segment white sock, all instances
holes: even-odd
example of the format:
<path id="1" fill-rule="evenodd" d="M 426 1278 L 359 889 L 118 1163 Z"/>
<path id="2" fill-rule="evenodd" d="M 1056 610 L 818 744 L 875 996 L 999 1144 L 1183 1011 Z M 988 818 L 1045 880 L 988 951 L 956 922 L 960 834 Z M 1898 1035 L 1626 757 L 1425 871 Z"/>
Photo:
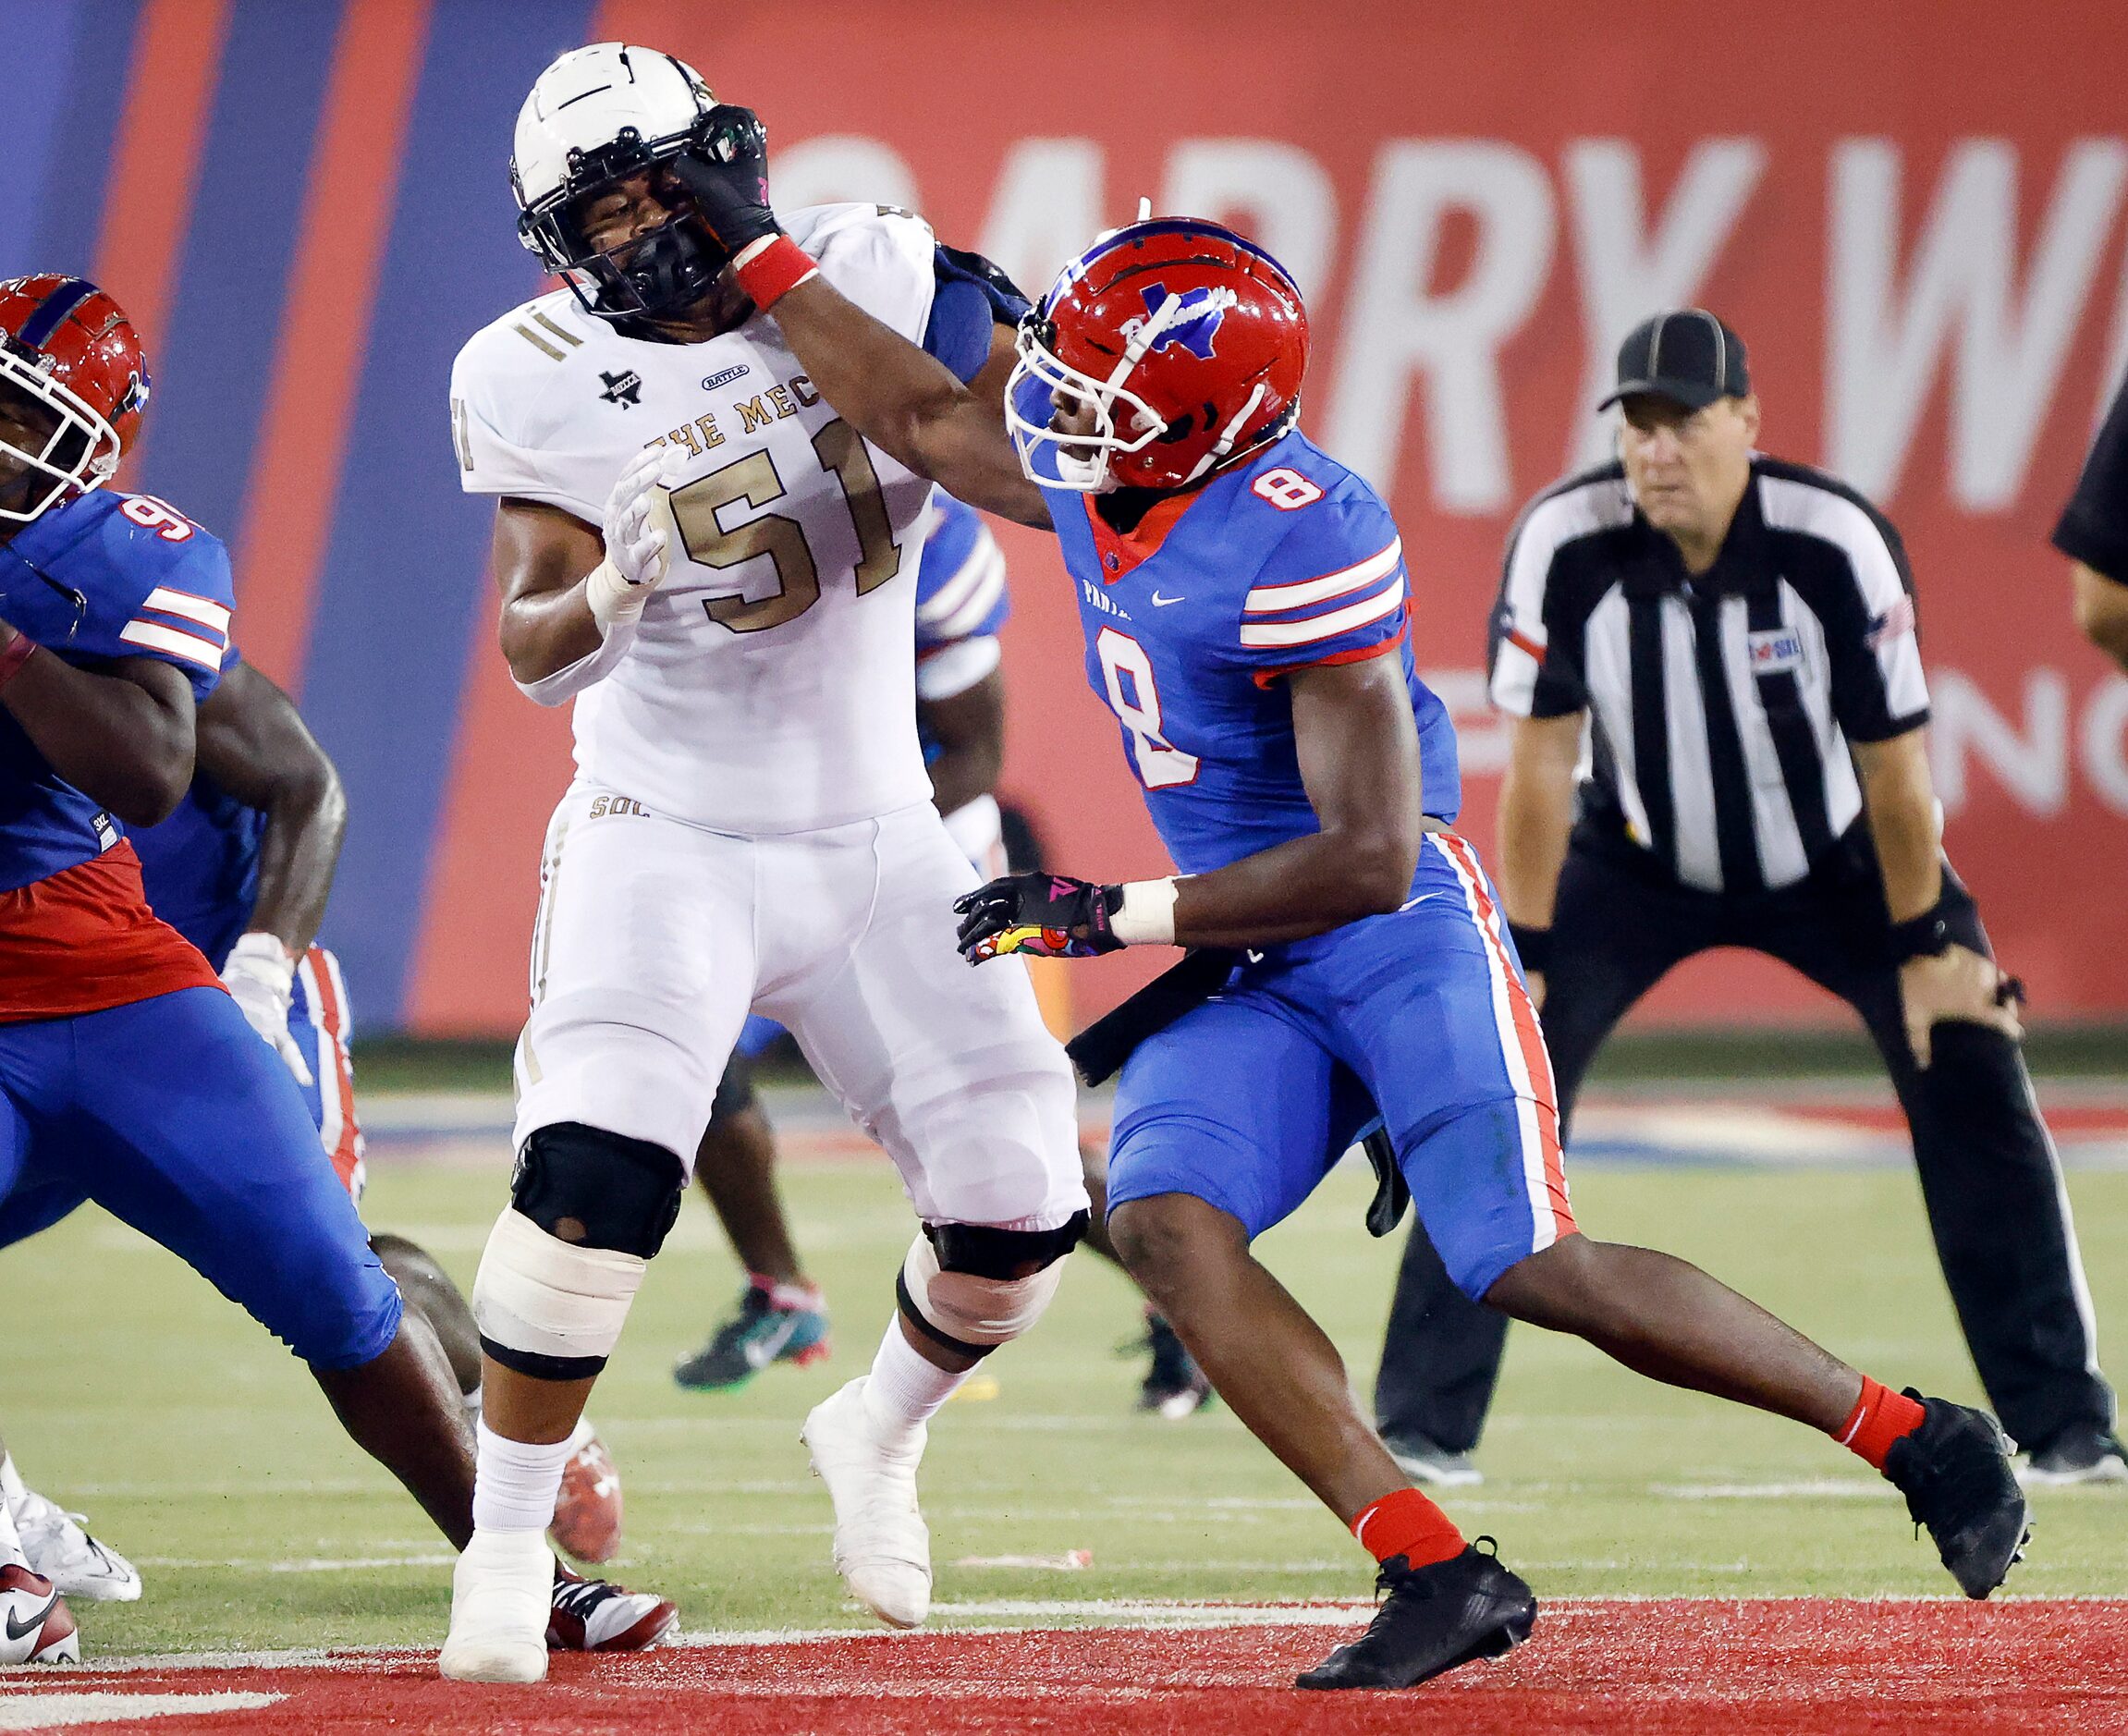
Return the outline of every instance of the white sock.
<path id="1" fill-rule="evenodd" d="M 514 1441 L 494 1433 L 483 1420 L 476 1427 L 477 1450 L 473 1519 L 476 1530 L 544 1533 L 551 1523 L 565 1464 L 574 1450 L 569 1441 L 543 1444 Z"/>
<path id="2" fill-rule="evenodd" d="M 0 1454 L 0 1498 L 10 1515 L 18 1514 L 28 1492 L 9 1452 Z"/>
<path id="3" fill-rule="evenodd" d="M 565 1444 L 571 1457 L 578 1451 L 595 1438 L 595 1431 L 586 1416 L 581 1416 Z"/>
<path id="4" fill-rule="evenodd" d="M 973 1370 L 953 1373 L 936 1367 L 909 1343 L 898 1316 L 890 1322 L 868 1377 L 864 1394 L 866 1416 L 875 1438 L 885 1446 L 913 1446 L 916 1431 L 935 1414 Z"/>
<path id="5" fill-rule="evenodd" d="M 480 1385 L 476 1384 L 472 1390 L 461 1395 L 461 1401 L 467 1411 L 469 1419 L 477 1422 L 482 1412 L 483 1390 Z"/>

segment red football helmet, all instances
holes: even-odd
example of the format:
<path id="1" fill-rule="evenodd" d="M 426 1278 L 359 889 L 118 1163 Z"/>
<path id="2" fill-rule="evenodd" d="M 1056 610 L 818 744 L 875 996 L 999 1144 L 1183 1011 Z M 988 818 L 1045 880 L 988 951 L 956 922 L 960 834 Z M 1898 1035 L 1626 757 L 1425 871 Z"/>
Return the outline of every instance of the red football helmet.
<path id="1" fill-rule="evenodd" d="M 1029 477 L 1046 486 L 1094 494 L 1121 485 L 1169 490 L 1194 483 L 1220 464 L 1283 435 L 1294 424 L 1308 351 L 1308 322 L 1302 300 L 1290 275 L 1267 253 L 1239 235 L 1203 219 L 1168 218 L 1141 222 L 1110 232 L 1068 266 L 1017 335 L 1018 363 L 1006 393 L 1007 419 Z M 1067 432 L 1022 413 L 1017 399 L 1030 379 L 1093 411 L 1092 433 Z M 1051 448 L 1057 475 L 1039 474 L 1033 458 L 1045 445 Z"/>
<path id="2" fill-rule="evenodd" d="M 32 434 L 18 416 L 0 425 L 0 465 L 11 458 L 14 475 L 42 477 L 45 486 L 31 485 L 26 507 L 0 503 L 0 520 L 27 523 L 75 492 L 86 493 L 109 481 L 138 428 L 151 385 L 139 335 L 113 298 L 83 279 L 51 273 L 0 281 L 0 402 L 11 397 L 32 410 L 31 422 L 53 423 L 34 447 L 8 436 Z"/>

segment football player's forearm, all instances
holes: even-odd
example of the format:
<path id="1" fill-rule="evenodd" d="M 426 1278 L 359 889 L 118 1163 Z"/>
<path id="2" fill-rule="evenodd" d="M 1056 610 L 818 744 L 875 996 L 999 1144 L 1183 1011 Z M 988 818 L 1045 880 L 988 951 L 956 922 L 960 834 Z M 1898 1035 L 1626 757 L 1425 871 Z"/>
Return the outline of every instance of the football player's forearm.
<path id="1" fill-rule="evenodd" d="M 563 590 L 509 599 L 503 605 L 500 626 L 500 645 L 514 679 L 522 685 L 532 685 L 597 653 L 604 638 L 585 599 L 585 584 L 581 579 Z"/>
<path id="2" fill-rule="evenodd" d="M 1043 529 L 1050 522 L 1041 491 L 1026 479 L 1003 426 L 1001 407 L 980 400 L 937 360 L 872 316 L 816 275 L 777 299 L 773 313 L 816 390 L 867 439 L 904 466 L 971 505 Z"/>
<path id="3" fill-rule="evenodd" d="M 167 665 L 152 665 L 159 673 L 151 686 L 118 674 L 104 675 L 76 667 L 50 653 L 39 652 L 23 664 L 0 691 L 0 701 L 57 775 L 129 825 L 150 825 L 168 816 L 182 798 L 192 777 L 194 748 L 193 707 L 187 679 Z"/>
<path id="4" fill-rule="evenodd" d="M 1417 841 L 1385 828 L 1360 836 L 1327 831 L 1278 845 L 1208 874 L 1179 879 L 1174 913 L 1175 941 L 1180 946 L 1262 947 L 1310 937 L 1358 920 L 1397 911 L 1407 897 L 1417 865 Z"/>
<path id="5" fill-rule="evenodd" d="M 273 934 L 295 957 L 306 952 L 316 936 L 331 888 L 344 836 L 347 811 L 344 793 L 336 775 L 318 787 L 288 787 L 269 809 L 258 866 L 258 888 L 250 925 L 252 931 Z"/>

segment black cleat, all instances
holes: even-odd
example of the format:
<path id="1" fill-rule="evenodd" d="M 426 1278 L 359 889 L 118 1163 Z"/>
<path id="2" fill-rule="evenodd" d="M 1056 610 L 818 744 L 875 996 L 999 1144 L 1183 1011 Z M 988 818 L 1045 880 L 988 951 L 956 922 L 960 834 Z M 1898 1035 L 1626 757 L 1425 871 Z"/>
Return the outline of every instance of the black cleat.
<path id="1" fill-rule="evenodd" d="M 1474 1544 L 1449 1560 L 1413 1570 L 1400 1555 L 1383 1563 L 1376 1584 L 1384 1597 L 1366 1632 L 1296 1680 L 1302 1689 L 1398 1689 L 1414 1686 L 1474 1660 L 1500 1657 L 1529 1636 L 1538 1608 L 1529 1585 Z"/>
<path id="2" fill-rule="evenodd" d="M 1211 1404 L 1214 1397 L 1213 1387 L 1172 1327 L 1160 1314 L 1147 1310 L 1145 1337 L 1122 1348 L 1150 1351 L 1150 1364 L 1141 1386 L 1137 1409 L 1155 1412 L 1168 1420 L 1182 1420 Z"/>
<path id="3" fill-rule="evenodd" d="M 1913 1521 L 1929 1531 L 1942 1561 L 1969 1598 L 1983 1599 L 2002 1583 L 2029 1536 L 2026 1499 L 2013 1473 L 2010 1457 L 2013 1448 L 1994 1420 L 1983 1412 L 1906 1389 L 1905 1395 L 1925 1406 L 1925 1419 L 1920 1428 L 1892 1443 L 1882 1473 L 1903 1494 Z"/>

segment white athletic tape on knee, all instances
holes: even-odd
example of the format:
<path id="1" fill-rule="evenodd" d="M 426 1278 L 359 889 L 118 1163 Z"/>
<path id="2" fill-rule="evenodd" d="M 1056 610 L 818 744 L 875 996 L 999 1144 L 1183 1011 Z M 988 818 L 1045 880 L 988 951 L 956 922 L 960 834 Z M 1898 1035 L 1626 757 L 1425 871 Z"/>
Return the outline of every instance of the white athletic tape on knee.
<path id="1" fill-rule="evenodd" d="M 1030 1328 L 1046 1310 L 1062 1279 L 1063 1263 L 1057 1260 L 1027 1278 L 998 1279 L 941 1270 L 930 1241 L 920 1233 L 911 1244 L 901 1276 L 908 1293 L 926 1320 L 936 1331 L 958 1342 L 986 1349 L 1006 1343 Z"/>
<path id="2" fill-rule="evenodd" d="M 482 1336 L 508 1349 L 533 1355 L 568 1359 L 611 1356 L 648 1263 L 638 1255 L 568 1243 L 547 1233 L 513 1208 L 505 1208 L 490 1235 L 471 1293 L 474 1319 Z"/>

